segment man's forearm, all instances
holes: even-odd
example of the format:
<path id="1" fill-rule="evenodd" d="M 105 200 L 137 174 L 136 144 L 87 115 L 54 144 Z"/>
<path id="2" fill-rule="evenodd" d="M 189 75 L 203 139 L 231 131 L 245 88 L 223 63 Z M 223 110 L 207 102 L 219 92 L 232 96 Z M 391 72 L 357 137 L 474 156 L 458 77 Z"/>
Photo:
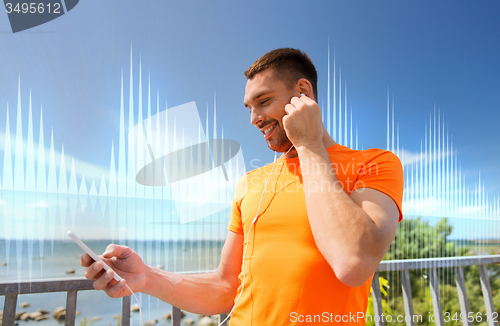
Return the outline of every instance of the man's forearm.
<path id="1" fill-rule="evenodd" d="M 172 305 L 184 310 L 194 313 L 206 315 L 212 315 L 227 312 L 231 309 L 236 293 L 236 289 L 229 284 L 217 271 L 212 273 L 200 274 L 180 274 L 163 271 L 153 267 L 147 266 L 148 285 L 144 293 L 154 296 Z"/>

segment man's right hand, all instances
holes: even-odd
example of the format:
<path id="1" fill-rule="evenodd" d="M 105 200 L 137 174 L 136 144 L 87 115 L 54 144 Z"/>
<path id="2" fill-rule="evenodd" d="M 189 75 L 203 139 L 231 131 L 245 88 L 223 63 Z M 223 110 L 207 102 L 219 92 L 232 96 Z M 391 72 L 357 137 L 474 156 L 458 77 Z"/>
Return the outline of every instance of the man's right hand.
<path id="1" fill-rule="evenodd" d="M 147 287 L 147 279 L 146 274 L 147 268 L 138 254 L 128 247 L 111 244 L 107 247 L 105 252 L 100 257 L 112 270 L 105 271 L 102 263 L 94 261 L 88 254 L 84 254 L 81 259 L 81 266 L 88 267 L 85 273 L 85 278 L 95 280 L 94 287 L 97 290 L 103 290 L 111 297 L 116 298 L 131 295 L 130 290 L 125 287 L 126 283 L 135 292 L 141 292 Z M 118 282 L 113 278 L 115 272 L 123 279 Z"/>

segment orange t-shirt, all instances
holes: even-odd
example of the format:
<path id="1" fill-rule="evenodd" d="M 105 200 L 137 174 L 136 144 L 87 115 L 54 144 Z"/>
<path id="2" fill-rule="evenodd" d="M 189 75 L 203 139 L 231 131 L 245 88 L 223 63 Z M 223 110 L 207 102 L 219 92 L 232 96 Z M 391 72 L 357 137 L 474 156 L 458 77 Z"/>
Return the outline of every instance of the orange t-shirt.
<path id="1" fill-rule="evenodd" d="M 350 287 L 340 282 L 331 267 L 318 250 L 309 224 L 301 175 L 299 158 L 290 159 L 280 159 L 275 163 L 249 172 L 239 182 L 236 190 L 228 229 L 233 232 L 244 235 L 244 247 L 248 246 L 244 260 L 245 276 L 243 292 L 232 314 L 231 326 L 293 325 L 302 324 L 342 323 L 354 325 L 364 325 L 372 277 L 359 287 Z M 373 188 L 386 194 L 394 200 L 400 212 L 399 220 L 403 219 L 401 210 L 403 187 L 403 174 L 400 161 L 393 153 L 377 149 L 358 151 L 337 144 L 327 149 L 338 180 L 349 195 L 356 188 Z M 271 178 L 262 198 L 258 219 L 253 226 L 247 239 L 248 230 L 256 214 L 266 182 L 271 174 Z M 235 301 L 242 289 L 243 273 L 239 274 L 240 285 Z"/>

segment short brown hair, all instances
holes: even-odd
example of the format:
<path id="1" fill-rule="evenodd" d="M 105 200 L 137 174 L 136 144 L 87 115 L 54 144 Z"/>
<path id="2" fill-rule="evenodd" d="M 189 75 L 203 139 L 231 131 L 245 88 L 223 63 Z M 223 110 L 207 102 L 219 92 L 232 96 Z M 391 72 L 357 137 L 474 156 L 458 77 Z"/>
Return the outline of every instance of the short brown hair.
<path id="1" fill-rule="evenodd" d="M 317 71 L 312 61 L 307 54 L 297 49 L 289 48 L 280 48 L 269 52 L 268 52 L 252 64 L 244 74 L 248 79 L 252 79 L 257 74 L 268 68 L 273 68 L 275 72 L 276 77 L 284 82 L 290 88 L 294 87 L 294 86 L 299 79 L 304 78 L 308 80 L 312 84 L 314 96 L 316 100 L 318 99 L 317 92 Z"/>

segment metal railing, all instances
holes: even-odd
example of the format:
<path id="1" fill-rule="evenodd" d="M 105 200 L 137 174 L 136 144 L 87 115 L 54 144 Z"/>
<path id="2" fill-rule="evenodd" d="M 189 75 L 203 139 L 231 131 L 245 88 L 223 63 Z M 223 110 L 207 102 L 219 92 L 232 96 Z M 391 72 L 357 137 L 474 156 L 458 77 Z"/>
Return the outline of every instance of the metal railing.
<path id="1" fill-rule="evenodd" d="M 94 281 L 83 278 L 67 278 L 69 279 L 39 280 L 28 282 L 0 282 L 0 295 L 6 296 L 4 304 L 2 326 L 10 326 L 15 324 L 15 319 L 18 295 L 23 294 L 31 294 L 61 292 L 67 292 L 65 326 L 75 326 L 77 295 L 78 291 L 94 290 L 93 285 Z M 122 297 L 121 326 L 130 326 L 131 302 L 131 296 Z M 172 316 L 171 321 L 173 326 L 180 326 L 181 316 L 181 310 L 176 307 L 172 307 Z M 218 316 L 221 321 L 225 319 L 227 315 L 223 314 Z"/>
<path id="2" fill-rule="evenodd" d="M 488 316 L 492 316 L 495 311 L 493 304 L 492 293 L 486 266 L 490 264 L 500 263 L 500 255 L 492 255 L 488 256 L 456 257 L 404 260 L 382 261 L 375 274 L 372 282 L 374 309 L 375 316 L 383 316 L 382 299 L 379 281 L 379 272 L 388 271 L 401 271 L 402 289 L 405 313 L 406 316 L 414 316 L 409 270 L 430 269 L 430 287 L 432 298 L 436 326 L 444 326 L 444 317 L 440 298 L 438 268 L 445 268 L 454 267 L 458 294 L 461 311 L 465 316 L 469 316 L 469 306 L 465 286 L 463 267 L 475 265 L 479 266 L 481 286 Z M 2 326 L 14 325 L 18 294 L 26 294 L 57 292 L 67 292 L 65 326 L 71 326 L 75 325 L 77 291 L 94 290 L 93 281 L 82 278 L 73 279 L 41 280 L 29 282 L 4 282 L 0 282 L 0 295 L 5 296 Z M 130 326 L 131 296 L 122 297 L 121 326 Z M 171 322 L 173 326 L 180 326 L 181 312 L 179 308 L 172 306 L 172 317 Z M 488 319 L 489 326 L 498 326 L 497 321 L 492 317 Z M 416 326 L 413 318 L 405 319 L 407 326 Z M 384 326 L 384 320 L 379 318 L 375 320 L 376 326 Z M 471 322 L 465 317 L 463 326 L 470 326 Z M 226 315 L 221 313 L 219 320 L 224 320 Z"/>
<path id="3" fill-rule="evenodd" d="M 76 312 L 77 292 L 87 290 L 94 290 L 93 285 L 94 280 L 88 280 L 84 278 L 69 278 L 67 279 L 43 280 L 37 280 L 29 282 L 12 282 L 8 283 L 4 282 L 0 282 L 0 295 L 5 295 L 5 302 L 3 312 L 3 317 L 2 326 L 7 326 L 14 325 L 16 312 L 17 298 L 19 294 L 29 294 L 59 292 L 67 292 L 65 326 L 73 326 L 75 323 Z M 121 326 L 130 325 L 130 310 L 131 296 L 122 297 L 122 303 Z"/>
<path id="4" fill-rule="evenodd" d="M 457 289 L 461 312 L 465 316 L 469 317 L 469 307 L 463 271 L 463 267 L 475 265 L 479 266 L 480 277 L 480 281 L 488 319 L 489 326 L 497 326 L 498 324 L 495 318 L 493 318 L 495 310 L 493 304 L 492 293 L 486 266 L 490 264 L 500 263 L 500 255 L 489 255 L 489 256 L 455 257 L 420 259 L 402 260 L 382 261 L 379 266 L 373 278 L 372 285 L 373 292 L 374 312 L 375 316 L 382 316 L 383 312 L 382 307 L 382 300 L 379 281 L 379 272 L 388 271 L 400 271 L 405 312 L 405 316 L 410 316 L 410 318 L 405 318 L 406 326 L 415 326 L 410 277 L 409 271 L 419 269 L 430 269 L 429 281 L 436 326 L 444 326 L 444 316 L 440 297 L 438 268 L 447 268 L 454 267 Z M 376 318 L 375 321 L 376 326 L 384 326 L 383 318 Z M 472 326 L 468 317 L 463 319 L 464 326 Z"/>

